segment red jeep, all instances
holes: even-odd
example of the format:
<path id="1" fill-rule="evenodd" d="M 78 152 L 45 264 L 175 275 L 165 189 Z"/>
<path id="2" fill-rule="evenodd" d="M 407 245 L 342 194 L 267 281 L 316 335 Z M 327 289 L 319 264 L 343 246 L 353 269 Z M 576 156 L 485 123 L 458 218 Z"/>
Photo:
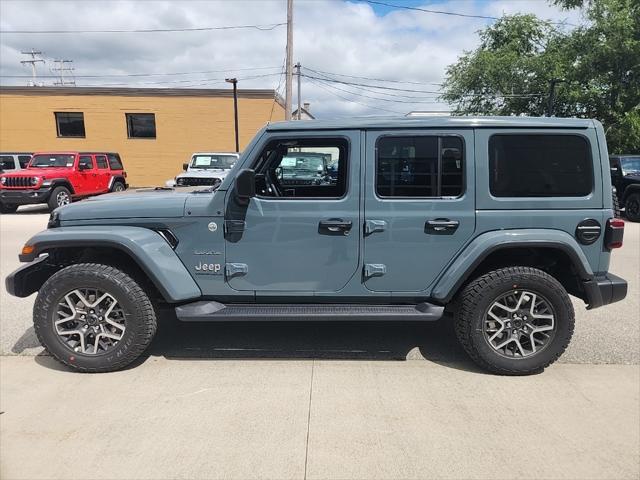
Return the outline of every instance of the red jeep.
<path id="1" fill-rule="evenodd" d="M 118 153 L 72 152 L 41 152 L 34 154 L 26 169 L 0 175 L 0 212 L 5 213 L 14 213 L 20 205 L 47 203 L 51 210 L 85 197 L 127 189 L 126 174 Z"/>

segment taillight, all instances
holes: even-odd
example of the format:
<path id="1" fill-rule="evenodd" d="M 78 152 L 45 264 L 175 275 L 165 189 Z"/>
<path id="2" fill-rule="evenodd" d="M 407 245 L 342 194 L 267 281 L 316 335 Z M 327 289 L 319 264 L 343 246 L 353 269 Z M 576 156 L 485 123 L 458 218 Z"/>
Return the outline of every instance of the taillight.
<path id="1" fill-rule="evenodd" d="M 623 244 L 624 226 L 625 226 L 624 221 L 614 218 L 610 218 L 607 222 L 605 237 L 605 247 L 608 249 L 620 248 Z"/>

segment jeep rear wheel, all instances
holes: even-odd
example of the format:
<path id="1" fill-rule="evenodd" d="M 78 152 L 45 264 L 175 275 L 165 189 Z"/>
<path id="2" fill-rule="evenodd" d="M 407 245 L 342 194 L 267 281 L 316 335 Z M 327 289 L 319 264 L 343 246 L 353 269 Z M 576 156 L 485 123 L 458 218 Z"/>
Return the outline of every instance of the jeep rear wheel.
<path id="1" fill-rule="evenodd" d="M 487 273 L 467 285 L 459 296 L 456 320 L 456 334 L 463 348 L 478 365 L 493 373 L 509 375 L 524 375 L 538 373 L 558 359 L 568 346 L 574 330 L 574 310 L 567 292 L 557 280 L 541 270 L 527 267 L 509 267 Z"/>
<path id="2" fill-rule="evenodd" d="M 152 341 L 156 330 L 156 315 L 151 301 L 145 291 L 127 274 L 113 267 L 99 264 L 77 264 L 62 269 L 47 280 L 38 293 L 34 307 L 34 327 L 38 338 L 49 354 L 62 363 L 81 372 L 106 372 L 124 368 L 140 356 Z"/>
<path id="3" fill-rule="evenodd" d="M 125 190 L 125 188 L 126 188 L 124 183 L 120 181 L 115 181 L 112 186 L 111 191 L 114 192 L 120 192 Z"/>
<path id="4" fill-rule="evenodd" d="M 625 214 L 627 218 L 631 221 L 636 222 L 640 222 L 640 193 L 633 193 L 626 198 L 625 203 Z"/>
<path id="5" fill-rule="evenodd" d="M 53 189 L 50 196 L 48 201 L 48 205 L 51 210 L 72 203 L 72 198 L 70 192 L 65 186 L 60 186 Z"/>

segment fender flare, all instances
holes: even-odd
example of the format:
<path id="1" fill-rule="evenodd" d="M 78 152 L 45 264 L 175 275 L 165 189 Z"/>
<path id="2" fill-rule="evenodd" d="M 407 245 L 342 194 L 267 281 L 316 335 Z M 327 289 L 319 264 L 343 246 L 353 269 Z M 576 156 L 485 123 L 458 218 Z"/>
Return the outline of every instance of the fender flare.
<path id="1" fill-rule="evenodd" d="M 117 174 L 119 175 L 112 175 L 110 178 L 108 186 L 108 191 L 111 192 L 112 190 L 113 184 L 117 181 L 119 181 L 125 185 L 125 188 L 127 188 L 127 184 L 125 179 L 123 175 Z"/>
<path id="2" fill-rule="evenodd" d="M 80 226 L 76 227 L 60 227 L 39 232 L 26 243 L 34 247 L 33 252 L 27 255 L 20 255 L 20 260 L 35 264 L 40 254 L 52 251 L 57 248 L 78 247 L 109 247 L 122 251 L 131 257 L 148 277 L 168 303 L 175 303 L 200 298 L 202 293 L 192 276 L 166 240 L 158 233 L 148 228 L 123 226 Z M 23 267 L 12 274 L 13 277 L 20 272 L 29 272 Z"/>
<path id="3" fill-rule="evenodd" d="M 629 184 L 624 190 L 622 197 L 622 202 L 624 205 L 624 203 L 629 196 L 634 193 L 640 193 L 640 183 L 636 184 Z"/>
<path id="4" fill-rule="evenodd" d="M 531 247 L 557 249 L 568 255 L 574 267 L 580 276 L 580 280 L 585 281 L 593 279 L 594 275 L 590 265 L 583 251 L 575 239 L 566 232 L 558 230 L 532 229 L 509 230 L 491 231 L 480 235 L 470 242 L 440 276 L 436 282 L 430 297 L 442 303 L 450 302 L 459 289 L 468 279 L 474 270 L 491 254 L 500 250 L 520 247 L 531 248 Z"/>
<path id="5" fill-rule="evenodd" d="M 76 193 L 74 188 L 70 181 L 66 178 L 62 177 L 64 178 L 56 178 L 48 179 L 45 181 L 50 182 L 51 187 L 51 190 L 59 186 L 63 186 L 70 190 L 69 191 L 73 196 Z"/>

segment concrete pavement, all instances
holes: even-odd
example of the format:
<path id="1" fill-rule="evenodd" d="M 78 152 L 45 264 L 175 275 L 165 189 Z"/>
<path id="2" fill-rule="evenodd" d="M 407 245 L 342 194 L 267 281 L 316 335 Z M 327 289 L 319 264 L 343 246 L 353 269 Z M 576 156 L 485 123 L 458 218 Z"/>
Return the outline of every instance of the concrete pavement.
<path id="1" fill-rule="evenodd" d="M 62 369 L 48 357 L 0 357 L 2 388 L 0 395 L 0 477 L 8 479 L 131 479 L 220 478 L 231 479 L 516 479 L 637 479 L 640 474 L 640 375 L 639 366 L 587 365 L 555 365 L 540 375 L 516 378 L 492 376 L 471 371 L 459 365 L 424 362 L 228 360 L 224 361 L 173 360 L 152 357 L 134 368 L 109 374 L 91 375 L 75 374 Z"/>

